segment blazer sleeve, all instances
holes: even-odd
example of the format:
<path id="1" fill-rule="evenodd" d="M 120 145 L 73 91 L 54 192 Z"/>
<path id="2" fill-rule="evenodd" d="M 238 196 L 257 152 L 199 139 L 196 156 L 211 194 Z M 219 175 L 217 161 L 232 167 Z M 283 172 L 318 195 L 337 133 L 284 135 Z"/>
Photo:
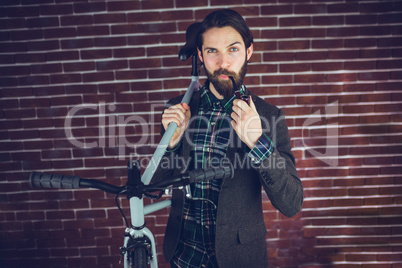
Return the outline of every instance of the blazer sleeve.
<path id="1" fill-rule="evenodd" d="M 266 108 L 261 110 L 260 117 L 262 121 L 263 129 L 264 133 L 270 138 L 274 145 L 274 149 L 273 153 L 262 161 L 256 168 L 259 174 L 260 181 L 272 204 L 276 208 L 283 214 L 288 217 L 292 217 L 298 213 L 301 209 L 303 201 L 303 186 L 295 166 L 295 159 L 291 150 L 290 138 L 283 111 L 272 105 L 262 105 Z M 275 111 L 269 113 L 266 110 Z M 260 99 L 266 104 L 266 102 Z"/>

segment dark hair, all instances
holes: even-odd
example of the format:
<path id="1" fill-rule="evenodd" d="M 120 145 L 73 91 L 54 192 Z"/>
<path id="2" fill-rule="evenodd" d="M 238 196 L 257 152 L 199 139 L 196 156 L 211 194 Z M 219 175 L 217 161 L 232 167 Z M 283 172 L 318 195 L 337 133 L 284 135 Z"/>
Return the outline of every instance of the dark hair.
<path id="1" fill-rule="evenodd" d="M 253 42 L 253 37 L 251 32 L 248 26 L 243 18 L 240 14 L 233 10 L 229 9 L 225 9 L 221 10 L 215 11 L 206 16 L 201 24 L 197 39 L 197 46 L 200 51 L 202 51 L 203 39 L 203 35 L 208 29 L 216 27 L 221 28 L 229 26 L 235 29 L 242 37 L 246 48 L 249 48 Z"/>

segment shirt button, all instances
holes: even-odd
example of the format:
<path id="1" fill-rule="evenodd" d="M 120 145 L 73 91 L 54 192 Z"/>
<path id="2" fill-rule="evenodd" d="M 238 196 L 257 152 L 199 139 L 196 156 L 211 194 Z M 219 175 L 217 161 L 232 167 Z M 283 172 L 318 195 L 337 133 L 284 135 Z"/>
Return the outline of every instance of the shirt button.
<path id="1" fill-rule="evenodd" d="M 213 126 L 214 124 L 215 126 L 215 122 L 214 122 L 209 123 Z"/>
<path id="2" fill-rule="evenodd" d="M 206 265 L 204 264 L 200 265 L 203 267 L 206 267 Z"/>

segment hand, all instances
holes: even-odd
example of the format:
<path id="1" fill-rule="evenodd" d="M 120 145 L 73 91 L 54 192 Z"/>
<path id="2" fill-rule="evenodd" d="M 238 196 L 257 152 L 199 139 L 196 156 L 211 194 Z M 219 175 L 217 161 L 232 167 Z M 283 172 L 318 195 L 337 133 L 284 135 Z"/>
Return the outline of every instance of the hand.
<path id="1" fill-rule="evenodd" d="M 236 99 L 233 102 L 232 112 L 231 116 L 233 120 L 231 121 L 232 126 L 241 140 L 251 149 L 255 146 L 258 140 L 262 134 L 262 130 L 261 121 L 258 113 L 250 95 L 250 106 L 242 100 Z"/>
<path id="2" fill-rule="evenodd" d="M 171 122 L 175 122 L 178 126 L 169 143 L 168 149 L 172 149 L 178 145 L 184 133 L 188 126 L 189 121 L 191 116 L 190 107 L 185 103 L 181 104 L 177 104 L 166 109 L 164 111 L 162 115 L 162 123 L 165 130 L 166 130 L 168 126 Z"/>

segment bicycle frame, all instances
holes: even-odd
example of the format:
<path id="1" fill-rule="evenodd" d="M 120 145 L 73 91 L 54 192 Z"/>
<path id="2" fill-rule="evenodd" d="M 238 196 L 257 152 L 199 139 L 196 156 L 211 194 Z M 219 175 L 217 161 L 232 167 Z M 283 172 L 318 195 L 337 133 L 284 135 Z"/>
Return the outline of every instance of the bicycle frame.
<path id="1" fill-rule="evenodd" d="M 145 215 L 169 207 L 173 202 L 169 199 L 144 206 L 143 197 L 156 197 L 157 200 L 162 196 L 162 192 L 157 196 L 153 196 L 147 195 L 147 193 L 167 188 L 178 183 L 187 188 L 189 184 L 202 181 L 209 179 L 222 179 L 233 174 L 233 168 L 228 167 L 222 168 L 215 168 L 203 170 L 192 170 L 183 174 L 176 178 L 165 180 L 149 185 L 150 182 L 161 160 L 165 153 L 171 139 L 177 128 L 177 124 L 172 121 L 167 128 L 148 165 L 141 178 L 141 168 L 139 162 L 130 160 L 128 164 L 128 178 L 126 186 L 122 187 L 115 186 L 101 181 L 84 179 L 77 176 L 52 174 L 47 174 L 32 172 L 30 176 L 31 187 L 59 188 L 74 189 L 83 187 L 96 188 L 107 192 L 116 194 L 116 203 L 124 218 L 127 226 L 125 230 L 123 247 L 119 249 L 124 258 L 124 267 L 129 268 L 134 264 L 142 267 L 150 264 L 151 268 L 158 268 L 155 240 L 153 234 L 145 225 Z M 192 61 L 191 82 L 181 102 L 189 104 L 194 92 L 199 90 L 201 87 L 198 76 L 198 64 L 195 40 L 201 23 L 194 23 L 187 28 L 186 35 L 186 43 L 179 53 L 179 60 L 187 60 L 191 55 Z M 129 200 L 131 220 L 131 227 L 118 203 L 118 195 L 125 194 Z"/>

